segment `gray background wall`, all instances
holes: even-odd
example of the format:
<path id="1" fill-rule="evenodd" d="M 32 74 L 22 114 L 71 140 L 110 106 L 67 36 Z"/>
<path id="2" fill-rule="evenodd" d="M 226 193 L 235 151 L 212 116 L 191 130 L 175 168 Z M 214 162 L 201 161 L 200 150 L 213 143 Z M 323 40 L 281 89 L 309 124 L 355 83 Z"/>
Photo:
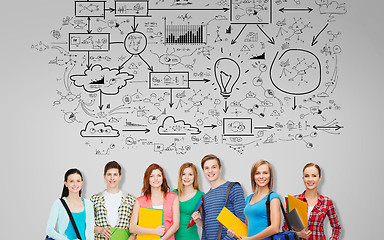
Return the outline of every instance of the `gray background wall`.
<path id="1" fill-rule="evenodd" d="M 334 200 L 342 228 L 342 239 L 367 239 L 379 236 L 383 212 L 382 207 L 382 143 L 383 127 L 382 100 L 383 38 L 381 10 L 384 6 L 383 1 L 347 1 L 348 13 L 336 20 L 342 32 L 339 40 L 344 49 L 339 59 L 339 85 L 333 97 L 342 108 L 337 114 L 344 128 L 339 136 L 322 135 L 317 137 L 315 146 L 309 149 L 300 144 L 289 144 L 282 142 L 246 149 L 242 155 L 224 145 L 199 145 L 184 155 L 165 152 L 161 154 L 141 148 L 116 151 L 106 156 L 97 156 L 87 146 L 78 133 L 81 126 L 65 124 L 61 111 L 53 107 L 52 103 L 56 97 L 58 70 L 47 65 L 47 56 L 31 50 L 31 45 L 45 39 L 50 30 L 59 26 L 62 17 L 73 14 L 73 3 L 69 1 L 7 1 L 2 4 L 1 25 L 1 59 L 2 79 L 0 99 L 2 109 L 1 120 L 1 142 L 2 162 L 0 178 L 2 188 L 0 200 L 1 223 L 0 228 L 4 237 L 18 239 L 38 239 L 43 237 L 51 204 L 61 194 L 63 175 L 68 168 L 76 167 L 82 170 L 85 177 L 84 196 L 89 197 L 105 188 L 102 173 L 104 164 L 112 159 L 119 161 L 124 167 L 122 189 L 139 197 L 143 172 L 150 163 L 156 162 L 164 167 L 172 188 L 176 188 L 178 167 L 185 161 L 191 161 L 198 165 L 203 155 L 213 152 L 222 159 L 224 166 L 223 178 L 241 182 L 247 195 L 251 193 L 249 170 L 253 162 L 259 159 L 268 159 L 273 165 L 276 177 L 275 190 L 281 195 L 301 193 L 304 189 L 301 179 L 301 170 L 306 162 L 316 162 L 323 168 L 324 174 L 320 192 Z M 210 187 L 200 171 L 202 189 L 207 192 Z"/>

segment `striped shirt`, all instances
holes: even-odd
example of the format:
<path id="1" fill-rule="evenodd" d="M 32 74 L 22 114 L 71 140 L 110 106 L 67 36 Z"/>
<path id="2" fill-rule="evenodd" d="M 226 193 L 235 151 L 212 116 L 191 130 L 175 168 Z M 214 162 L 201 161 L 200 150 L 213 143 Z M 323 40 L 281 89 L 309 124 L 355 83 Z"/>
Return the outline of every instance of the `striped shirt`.
<path id="1" fill-rule="evenodd" d="M 231 189 L 228 198 L 227 204 L 225 205 L 225 200 L 229 183 L 231 183 L 228 180 L 227 182 L 217 187 L 218 188 L 211 189 L 204 195 L 203 200 L 203 225 L 202 236 L 201 240 L 216 240 L 219 229 L 220 223 L 216 218 L 224 207 L 224 205 L 233 213 L 241 220 L 245 223 L 245 217 L 244 213 L 245 203 L 244 193 L 242 188 L 239 184 L 235 184 Z M 227 234 L 227 230 L 224 226 L 223 228 L 220 240 L 224 240 L 237 239 L 236 237 L 231 237 Z"/>

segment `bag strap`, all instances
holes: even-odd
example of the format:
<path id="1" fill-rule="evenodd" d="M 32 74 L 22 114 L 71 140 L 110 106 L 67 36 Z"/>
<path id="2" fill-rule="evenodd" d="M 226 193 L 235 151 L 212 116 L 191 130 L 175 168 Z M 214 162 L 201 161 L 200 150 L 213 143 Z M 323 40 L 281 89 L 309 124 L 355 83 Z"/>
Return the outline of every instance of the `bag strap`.
<path id="1" fill-rule="evenodd" d="M 63 198 L 60 198 L 60 202 L 61 201 L 63 205 L 66 210 L 72 224 L 77 236 L 77 238 L 81 240 L 81 237 L 77 227 L 75 221 L 69 208 L 67 204 Z"/>
<path id="2" fill-rule="evenodd" d="M 273 192 L 272 190 L 268 195 L 266 203 L 267 213 L 268 226 L 272 225 L 271 224 L 270 215 L 270 196 Z M 287 224 L 288 229 L 291 230 L 292 230 L 291 226 L 286 216 L 286 213 L 283 205 L 282 204 L 281 200 L 280 203 L 281 210 L 283 213 L 284 218 Z M 271 238 L 272 240 L 274 239 L 272 235 Z"/>
<path id="3" fill-rule="evenodd" d="M 231 189 L 236 183 L 240 185 L 240 183 L 236 182 L 230 182 L 228 186 L 226 197 L 225 204 L 224 206 L 226 206 L 229 195 L 229 193 Z M 223 226 L 220 222 L 220 228 L 219 226 L 218 234 L 216 240 L 220 240 L 222 232 Z"/>

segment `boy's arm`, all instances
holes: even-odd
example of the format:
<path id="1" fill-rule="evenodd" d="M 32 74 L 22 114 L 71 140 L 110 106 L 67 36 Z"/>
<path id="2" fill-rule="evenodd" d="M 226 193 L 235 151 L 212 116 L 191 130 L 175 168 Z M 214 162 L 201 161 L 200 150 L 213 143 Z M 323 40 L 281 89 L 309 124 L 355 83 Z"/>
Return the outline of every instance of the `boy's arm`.
<path id="1" fill-rule="evenodd" d="M 245 219 L 244 209 L 246 205 L 244 196 L 244 192 L 240 184 L 235 184 L 230 191 L 228 198 L 228 201 L 230 201 L 233 203 L 234 211 L 233 213 L 242 221 L 246 224 L 246 217 Z M 225 234 L 224 240 L 234 240 L 238 238 L 236 236 L 232 237 L 228 235 L 227 231 L 224 227 L 223 230 L 222 234 L 226 233 Z"/>

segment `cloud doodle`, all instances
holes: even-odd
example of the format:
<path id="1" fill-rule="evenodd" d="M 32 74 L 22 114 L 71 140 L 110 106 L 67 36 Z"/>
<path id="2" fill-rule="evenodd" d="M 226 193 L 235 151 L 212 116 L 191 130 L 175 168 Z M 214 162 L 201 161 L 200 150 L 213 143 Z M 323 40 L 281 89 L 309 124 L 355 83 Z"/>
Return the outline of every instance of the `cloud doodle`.
<path id="1" fill-rule="evenodd" d="M 104 94 L 109 95 L 115 95 L 119 93 L 119 90 L 126 86 L 128 80 L 134 79 L 134 76 L 126 72 L 120 72 L 120 70 L 115 68 L 102 67 L 101 65 L 97 64 L 98 65 L 93 65 L 90 69 L 86 69 L 82 75 L 73 75 L 69 78 L 74 82 L 74 85 L 78 87 L 83 87 L 86 92 L 92 93 L 100 91 Z"/>
<path id="2" fill-rule="evenodd" d="M 228 126 L 231 130 L 233 132 L 243 132 L 245 129 L 245 127 L 243 123 L 238 121 L 234 121 L 233 123 L 229 123 Z"/>
<path id="3" fill-rule="evenodd" d="M 347 10 L 344 4 L 341 4 L 335 1 L 331 1 L 331 2 L 322 3 L 318 3 L 320 12 L 322 14 L 344 14 L 348 11 Z"/>
<path id="4" fill-rule="evenodd" d="M 85 129 L 81 130 L 80 135 L 83 137 L 119 137 L 120 135 L 119 131 L 115 129 L 113 129 L 113 127 L 102 122 L 96 123 L 96 125 L 93 121 L 89 121 L 85 127 Z"/>
<path id="5" fill-rule="evenodd" d="M 186 135 L 187 133 L 194 134 L 200 134 L 200 129 L 196 127 L 191 126 L 191 124 L 187 124 L 184 120 L 177 120 L 177 122 L 173 116 L 167 116 L 164 120 L 162 125 L 158 127 L 158 133 L 161 135 Z"/>

